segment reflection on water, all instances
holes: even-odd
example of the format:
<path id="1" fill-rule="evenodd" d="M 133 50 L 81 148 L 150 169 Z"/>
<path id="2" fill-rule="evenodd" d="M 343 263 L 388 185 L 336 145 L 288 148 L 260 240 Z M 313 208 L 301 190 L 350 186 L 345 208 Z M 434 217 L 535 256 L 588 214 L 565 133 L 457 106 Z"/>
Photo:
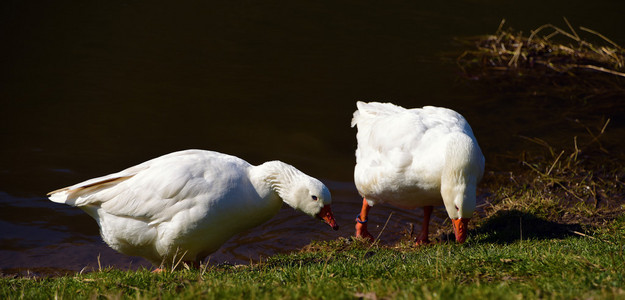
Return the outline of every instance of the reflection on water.
<path id="1" fill-rule="evenodd" d="M 517 136 L 541 137 L 558 145 L 571 145 L 574 136 L 587 134 L 583 124 L 593 126 L 604 117 L 612 117 L 607 138 L 619 144 L 623 133 L 623 100 L 603 103 L 556 102 L 551 99 L 516 99 L 512 93 L 476 88 L 459 80 L 453 54 L 461 50 L 452 38 L 493 32 L 503 17 L 513 27 L 526 32 L 546 23 L 556 22 L 564 15 L 573 23 L 595 29 L 623 46 L 625 38 L 622 14 L 624 4 L 617 1 L 570 1 L 565 5 L 530 1 L 521 6 L 504 1 L 402 2 L 382 4 L 359 1 L 317 1 L 309 3 L 231 1 L 223 3 L 203 2 L 180 4 L 165 1 L 85 3 L 64 0 L 33 4 L 28 1 L 6 1 L 0 4 L 0 55 L 3 65 L 0 72 L 0 268 L 25 267 L 55 267 L 78 270 L 87 265 L 96 266 L 99 253 L 101 262 L 122 267 L 142 265 L 146 262 L 117 254 L 101 242 L 96 223 L 80 210 L 46 201 L 46 192 L 98 176 L 104 175 L 173 151 L 192 148 L 213 150 L 239 156 L 254 164 L 278 158 L 329 184 L 335 202 L 333 210 L 341 229 L 336 233 L 317 221 L 287 208 L 265 225 L 235 237 L 210 258 L 215 262 L 244 262 L 277 252 L 296 250 L 311 240 L 353 235 L 354 218 L 362 204 L 352 183 L 356 131 L 348 126 L 357 101 L 391 101 L 407 107 L 434 105 L 451 107 L 463 114 L 470 122 L 487 159 L 487 170 L 507 170 L 512 158 L 531 145 Z M 376 207 L 372 211 L 372 224 L 383 225 L 391 211 L 395 211 L 381 239 L 392 243 L 409 222 L 418 223 L 422 212 Z M 433 221 L 441 225 L 445 213 Z"/>

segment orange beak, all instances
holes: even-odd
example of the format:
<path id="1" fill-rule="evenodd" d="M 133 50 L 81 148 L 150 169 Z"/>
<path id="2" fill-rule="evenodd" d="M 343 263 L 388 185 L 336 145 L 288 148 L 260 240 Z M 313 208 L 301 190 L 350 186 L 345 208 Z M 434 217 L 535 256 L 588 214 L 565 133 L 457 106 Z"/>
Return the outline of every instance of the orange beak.
<path id="1" fill-rule="evenodd" d="M 470 218 L 460 218 L 458 219 L 452 219 L 456 240 L 458 243 L 462 243 L 466 240 L 467 236 L 467 229 Z"/>
<path id="2" fill-rule="evenodd" d="M 337 230 L 340 228 L 339 227 L 336 222 L 332 213 L 330 205 L 325 205 L 321 210 L 316 216 L 317 218 L 321 219 L 327 224 L 332 227 L 333 230 Z"/>

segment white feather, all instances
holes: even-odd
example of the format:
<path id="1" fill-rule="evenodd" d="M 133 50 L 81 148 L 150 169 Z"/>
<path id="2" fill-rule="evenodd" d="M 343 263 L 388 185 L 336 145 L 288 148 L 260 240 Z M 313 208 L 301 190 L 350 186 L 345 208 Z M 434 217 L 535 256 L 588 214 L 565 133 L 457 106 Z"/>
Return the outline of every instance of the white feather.
<path id="1" fill-rule="evenodd" d="M 408 109 L 389 103 L 370 103 L 359 102 L 351 124 L 358 127 L 356 158 L 357 162 L 354 173 L 355 184 L 359 192 L 371 204 L 386 202 L 400 207 L 409 208 L 440 205 L 444 204 L 451 218 L 470 217 L 475 207 L 475 193 L 476 185 L 483 175 L 485 161 L 471 128 L 463 116 L 450 109 L 428 106 L 422 108 Z"/>

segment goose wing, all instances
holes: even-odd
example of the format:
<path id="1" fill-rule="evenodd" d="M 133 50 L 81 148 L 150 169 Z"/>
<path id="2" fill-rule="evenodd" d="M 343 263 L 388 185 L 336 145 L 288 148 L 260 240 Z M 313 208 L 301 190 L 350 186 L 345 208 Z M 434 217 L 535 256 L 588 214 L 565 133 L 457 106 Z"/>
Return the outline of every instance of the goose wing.
<path id="1" fill-rule="evenodd" d="M 118 216 L 144 220 L 150 222 L 159 222 L 170 219 L 178 212 L 191 208 L 198 203 L 200 198 L 204 199 L 219 196 L 221 190 L 227 188 L 222 180 L 212 180 L 220 170 L 219 161 L 210 159 L 212 153 L 202 153 L 206 151 L 187 150 L 173 153 L 156 158 L 114 174 L 96 178 L 68 187 L 51 192 L 49 196 L 52 201 L 80 207 L 98 207 L 110 214 Z"/>

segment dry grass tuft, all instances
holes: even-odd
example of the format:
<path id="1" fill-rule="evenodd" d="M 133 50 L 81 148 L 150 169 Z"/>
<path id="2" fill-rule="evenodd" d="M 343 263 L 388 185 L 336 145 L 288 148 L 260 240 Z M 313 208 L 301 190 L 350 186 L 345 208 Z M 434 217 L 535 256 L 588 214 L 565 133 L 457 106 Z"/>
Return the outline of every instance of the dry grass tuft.
<path id="1" fill-rule="evenodd" d="M 505 20 L 503 20 L 495 34 L 462 39 L 462 42 L 476 48 L 465 51 L 456 61 L 468 79 L 488 81 L 497 80 L 498 86 L 505 89 L 512 85 L 520 85 L 530 83 L 537 86 L 531 93 L 555 92 L 569 94 L 583 94 L 589 97 L 604 96 L 625 95 L 625 49 L 600 33 L 585 27 L 579 27 L 580 32 L 598 41 L 594 43 L 582 38 L 565 17 L 567 31 L 551 24 L 545 24 L 532 31 L 528 37 L 521 32 L 516 32 L 512 29 L 504 29 Z M 503 78 L 506 84 L 502 85 Z"/>

